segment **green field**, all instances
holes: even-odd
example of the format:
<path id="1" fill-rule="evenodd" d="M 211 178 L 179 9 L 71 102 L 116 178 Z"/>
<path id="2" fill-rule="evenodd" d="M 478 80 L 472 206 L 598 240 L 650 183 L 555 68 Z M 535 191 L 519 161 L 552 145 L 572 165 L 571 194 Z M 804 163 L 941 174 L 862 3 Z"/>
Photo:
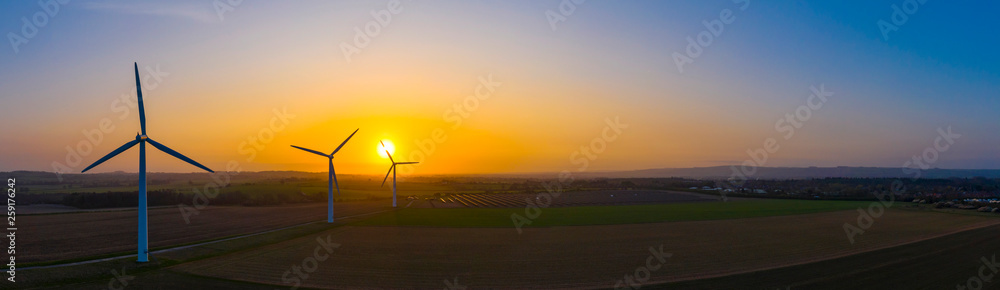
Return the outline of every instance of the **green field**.
<path id="1" fill-rule="evenodd" d="M 541 209 L 541 214 L 526 226 L 535 227 L 623 224 L 682 221 L 714 220 L 802 214 L 855 209 L 859 207 L 866 207 L 872 202 L 851 201 L 767 200 L 757 200 L 721 202 L 683 203 L 643 205 L 559 207 Z M 356 225 L 377 226 L 427 226 L 450 227 L 513 227 L 511 215 L 515 213 L 527 218 L 524 208 L 457 208 L 445 209 L 423 208 L 412 208 L 382 214 L 357 223 Z"/>
<path id="2" fill-rule="evenodd" d="M 122 192 L 137 191 L 137 185 L 129 186 L 112 186 L 90 187 L 82 187 L 77 185 L 71 186 L 43 185 L 29 185 L 30 191 L 25 191 L 25 193 L 40 194 L 76 193 L 89 193 Z M 170 189 L 190 191 L 194 186 L 183 183 L 173 183 L 167 184 L 147 185 L 147 190 L 152 191 Z"/>
<path id="3" fill-rule="evenodd" d="M 302 193 L 313 195 L 321 194 L 325 197 L 328 187 L 328 182 L 324 179 L 314 181 L 294 181 L 282 182 L 271 179 L 252 179 L 238 182 L 234 180 L 230 185 L 220 188 L 220 193 L 240 192 L 252 196 L 257 196 L 264 193 L 287 195 L 298 195 Z M 391 196 L 391 179 L 384 186 L 379 179 L 341 178 L 338 183 L 342 196 L 336 198 L 351 199 L 365 199 L 371 196 L 378 197 Z M 91 186 L 68 183 L 60 185 L 36 185 L 24 186 L 22 190 L 26 193 L 37 194 L 99 193 L 114 192 L 137 192 L 137 185 L 103 186 Z M 432 195 L 436 193 L 455 192 L 460 190 L 464 192 L 483 192 L 487 190 L 500 189 L 502 185 L 482 185 L 459 187 L 424 182 L 401 181 L 398 185 L 401 195 Z M 173 190 L 183 193 L 191 193 L 193 189 L 201 189 L 212 181 L 201 180 L 190 183 L 186 180 L 170 180 L 164 183 L 147 185 L 148 191 L 165 190 Z M 130 183 L 136 181 L 129 178 Z"/>
<path id="4" fill-rule="evenodd" d="M 391 188 L 387 185 L 386 189 L 376 190 L 340 189 L 340 195 L 338 195 L 335 188 L 334 193 L 334 199 L 347 200 L 351 199 L 355 200 L 373 198 L 388 198 L 392 196 Z M 324 186 L 322 187 L 301 187 L 299 190 L 304 193 L 310 195 L 314 195 L 318 194 L 324 198 L 326 197 L 328 188 Z M 401 191 L 397 193 L 399 198 L 404 198 L 411 195 L 433 195 L 433 194 L 442 191 L 426 191 L 408 190 L 404 192 Z"/>

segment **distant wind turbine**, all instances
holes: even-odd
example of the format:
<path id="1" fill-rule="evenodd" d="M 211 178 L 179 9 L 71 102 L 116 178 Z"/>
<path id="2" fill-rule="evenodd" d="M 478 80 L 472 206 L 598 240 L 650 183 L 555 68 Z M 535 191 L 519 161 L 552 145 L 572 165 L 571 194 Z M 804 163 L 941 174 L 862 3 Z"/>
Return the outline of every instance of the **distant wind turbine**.
<path id="1" fill-rule="evenodd" d="M 148 238 L 146 173 L 146 162 L 145 145 L 147 142 L 154 147 L 166 153 L 200 168 L 210 172 L 215 172 L 210 169 L 179 153 L 153 140 L 146 135 L 146 129 L 144 108 L 141 90 L 141 86 L 136 62 L 134 66 L 136 81 L 136 91 L 138 99 L 138 103 L 141 131 L 141 135 L 137 134 L 134 140 L 128 142 L 92 164 L 81 172 L 85 172 L 94 167 L 106 161 L 138 144 L 140 145 L 139 173 L 139 190 L 138 213 L 139 217 L 138 226 L 138 252 L 137 254 L 138 262 L 148 262 Z"/>
<path id="2" fill-rule="evenodd" d="M 339 185 L 336 178 L 334 166 L 332 161 L 335 155 L 359 129 L 358 128 L 346 139 L 329 155 L 322 153 L 318 151 L 292 145 L 290 146 L 292 147 L 322 156 L 327 157 L 329 161 L 328 182 L 328 223 L 334 223 L 333 210 L 333 196 L 332 198 L 333 187 L 336 183 L 338 196 L 340 196 Z"/>
<path id="3" fill-rule="evenodd" d="M 391 173 L 394 179 L 393 180 L 392 188 L 393 192 L 393 200 L 392 205 L 394 208 L 397 206 L 396 197 L 396 170 L 395 172 L 396 165 L 415 164 L 420 162 L 396 162 L 392 159 L 391 155 L 386 148 L 386 153 L 392 163 L 392 165 L 387 173 L 387 174 L 383 181 L 382 185 L 383 187 L 390 173 Z M 380 140 L 383 149 L 387 146 Z"/>

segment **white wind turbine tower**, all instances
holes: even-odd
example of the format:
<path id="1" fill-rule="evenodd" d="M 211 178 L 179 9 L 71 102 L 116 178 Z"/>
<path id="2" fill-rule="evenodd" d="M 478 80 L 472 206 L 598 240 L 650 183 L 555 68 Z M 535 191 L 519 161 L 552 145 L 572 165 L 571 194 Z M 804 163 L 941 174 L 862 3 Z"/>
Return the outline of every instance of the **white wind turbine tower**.
<path id="1" fill-rule="evenodd" d="M 291 145 L 292 147 L 328 158 L 329 169 L 328 172 L 328 223 L 334 223 L 333 208 L 333 198 L 332 194 L 334 185 L 336 185 L 338 196 L 340 196 L 339 184 L 337 181 L 333 163 L 334 156 L 358 130 L 357 128 L 353 133 L 338 146 L 333 152 L 328 155 L 318 151 L 297 146 Z"/>
<path id="2" fill-rule="evenodd" d="M 155 141 L 147 136 L 146 123 L 141 85 L 136 62 L 134 67 L 141 134 L 137 133 L 134 140 L 128 142 L 121 146 L 82 170 L 82 173 L 87 171 L 112 158 L 136 145 L 139 145 L 139 166 L 138 213 L 138 237 L 137 262 L 148 262 L 149 249 L 148 248 L 148 235 L 147 190 L 146 180 L 147 175 L 146 164 L 146 149 L 145 145 L 148 143 L 155 148 L 160 150 L 170 155 L 206 171 L 214 173 L 214 171 L 203 165 L 162 144 Z"/>
<path id="3" fill-rule="evenodd" d="M 387 148 L 386 153 L 392 163 L 392 165 L 386 175 L 383 181 L 382 185 L 383 187 L 390 173 L 392 174 L 393 178 L 392 190 L 393 192 L 393 200 L 392 205 L 394 208 L 397 207 L 396 194 L 396 170 L 395 172 L 396 165 L 415 164 L 420 162 L 395 162 L 389 152 Z M 383 149 L 387 147 L 385 145 L 380 139 L 380 143 Z"/>

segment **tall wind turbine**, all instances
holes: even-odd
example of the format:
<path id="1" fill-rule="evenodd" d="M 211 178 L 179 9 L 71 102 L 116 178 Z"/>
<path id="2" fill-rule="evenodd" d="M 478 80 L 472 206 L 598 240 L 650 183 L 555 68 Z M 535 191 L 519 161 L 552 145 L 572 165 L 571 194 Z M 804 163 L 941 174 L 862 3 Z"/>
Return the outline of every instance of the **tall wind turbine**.
<path id="1" fill-rule="evenodd" d="M 420 162 L 395 162 L 392 158 L 387 148 L 386 153 L 392 163 L 392 165 L 387 173 L 387 174 L 383 181 L 382 185 L 383 187 L 390 173 L 392 173 L 393 178 L 394 178 L 392 186 L 393 194 L 393 200 L 392 205 L 394 208 L 397 206 L 396 197 L 396 170 L 395 172 L 396 165 L 415 164 Z M 380 143 L 382 144 L 383 149 L 385 149 L 384 143 L 380 139 Z"/>
<path id="2" fill-rule="evenodd" d="M 155 141 L 146 135 L 146 129 L 144 109 L 139 76 L 138 73 L 137 64 L 134 63 L 136 82 L 136 91 L 138 99 L 139 117 L 141 129 L 141 135 L 137 134 L 134 140 L 128 142 L 92 164 L 81 172 L 85 172 L 94 167 L 106 161 L 138 144 L 140 145 L 139 171 L 139 190 L 138 213 L 139 217 L 138 226 L 138 252 L 137 254 L 138 262 L 148 262 L 148 241 L 147 204 L 146 199 L 147 195 L 146 182 L 146 164 L 145 145 L 147 142 L 154 147 L 166 153 L 200 168 L 210 172 L 215 172 L 210 169 L 183 155 Z"/>
<path id="3" fill-rule="evenodd" d="M 322 153 L 318 151 L 292 145 L 290 146 L 292 147 L 322 156 L 327 157 L 329 161 L 328 192 L 328 223 L 334 223 L 333 210 L 333 196 L 332 198 L 333 187 L 336 183 L 338 196 L 340 196 L 339 185 L 336 178 L 334 166 L 332 161 L 335 155 L 348 141 L 357 131 L 358 131 L 359 127 L 346 139 L 329 155 Z"/>

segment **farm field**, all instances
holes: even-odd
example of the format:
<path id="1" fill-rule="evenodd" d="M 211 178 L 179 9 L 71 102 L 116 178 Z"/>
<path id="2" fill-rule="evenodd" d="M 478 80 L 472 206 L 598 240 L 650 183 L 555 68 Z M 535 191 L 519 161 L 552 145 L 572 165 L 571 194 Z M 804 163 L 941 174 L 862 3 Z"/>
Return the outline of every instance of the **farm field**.
<path id="1" fill-rule="evenodd" d="M 643 289 L 727 289 L 745 288 L 768 289 L 858 289 L 955 289 L 956 285 L 967 286 L 968 279 L 978 276 L 982 258 L 992 261 L 1000 251 L 1000 226 L 990 226 L 914 243 L 821 262 L 717 278 L 656 285 L 643 286 Z M 1000 281 L 994 278 L 992 282 L 983 282 L 983 289 L 1000 289 Z"/>
<path id="2" fill-rule="evenodd" d="M 22 225 L 19 234 L 19 249 L 24 249 L 17 258 L 24 263 L 50 262 L 113 254 L 135 253 L 137 226 L 136 211 L 119 211 L 32 215 L 19 219 Z M 267 207 L 210 206 L 189 217 L 190 223 L 186 223 L 180 210 L 176 207 L 149 209 L 150 245 L 151 249 L 256 232 L 326 219 L 327 203 L 314 203 L 298 205 Z M 335 203 L 335 217 L 348 216 L 390 209 L 389 203 L 384 200 Z M 46 249 L 60 249 L 55 251 Z"/>
<path id="3" fill-rule="evenodd" d="M 136 211 L 136 207 L 126 208 L 109 208 L 87 209 L 82 209 L 74 207 L 54 204 L 35 204 L 31 205 L 19 206 L 18 211 L 23 215 L 57 214 L 64 213 L 95 212 L 120 211 Z M 176 208 L 176 206 L 153 206 L 148 209 L 165 208 Z"/>
<path id="4" fill-rule="evenodd" d="M 599 190 L 597 191 L 587 191 L 565 192 L 551 201 L 550 207 L 581 206 L 616 205 L 662 203 L 693 202 L 700 202 L 717 201 L 721 198 L 717 196 L 686 192 L 654 190 Z M 541 202 L 536 194 L 500 194 L 464 193 L 462 194 L 452 194 L 435 198 L 424 204 L 423 207 L 438 208 L 471 207 L 524 207 L 530 203 L 537 204 Z"/>
<path id="5" fill-rule="evenodd" d="M 108 186 L 86 187 L 73 186 L 73 187 L 52 186 L 40 185 L 35 185 L 31 187 L 31 193 L 46 194 L 84 192 L 95 192 L 128 191 L 135 191 L 137 186 L 138 185 L 120 186 Z M 176 183 L 172 184 L 147 184 L 147 189 L 151 191 L 169 189 L 190 189 L 191 185 L 184 183 Z"/>
<path id="6" fill-rule="evenodd" d="M 318 178 L 312 181 L 300 181 L 281 183 L 274 180 L 262 179 L 247 179 L 241 178 L 239 183 L 235 182 L 229 186 L 221 188 L 221 193 L 239 191 L 252 194 L 263 192 L 286 193 L 297 193 L 301 191 L 310 193 L 319 192 L 326 193 L 327 187 L 325 174 L 322 178 Z M 45 194 L 83 192 L 94 192 L 135 191 L 137 185 L 135 184 L 137 177 L 128 177 L 124 180 L 130 184 L 113 186 L 55 185 L 30 185 L 30 193 Z M 354 176 L 338 178 L 342 191 L 347 190 L 363 192 L 392 192 L 381 185 L 381 180 L 367 180 Z M 445 192 L 454 191 L 454 187 L 424 182 L 406 182 L 400 181 L 399 187 L 410 192 Z M 185 181 L 175 180 L 170 182 L 159 184 L 147 184 L 147 189 L 151 191 L 160 190 L 168 190 L 189 191 L 194 187 L 202 186 L 211 180 L 201 180 L 197 183 L 189 183 Z"/>
<path id="7" fill-rule="evenodd" d="M 851 245 L 841 226 L 857 219 L 854 209 L 806 214 L 734 219 L 614 225 L 530 228 L 519 234 L 511 228 L 346 226 L 312 235 L 255 249 L 177 265 L 172 270 L 211 277 L 287 286 L 282 280 L 283 273 L 313 254 L 319 237 L 341 245 L 302 282 L 305 287 L 443 288 L 445 280 L 457 279 L 469 288 L 541 288 L 586 287 L 613 288 L 618 279 L 645 264 L 652 246 L 672 255 L 661 270 L 653 271 L 649 284 L 718 277 L 817 262 L 938 237 L 968 229 L 998 224 L 995 218 L 900 210 L 889 210 Z M 259 273 L 250 277 L 244 273 Z"/>
<path id="8" fill-rule="evenodd" d="M 681 221 L 712 220 L 802 214 L 855 209 L 859 207 L 868 206 L 871 202 L 845 201 L 825 201 L 753 199 L 727 202 L 709 202 L 603 206 L 558 207 L 541 209 L 540 215 L 525 227 L 536 227 L 619 224 Z M 377 215 L 357 223 L 357 225 L 378 226 L 429 226 L 452 227 L 503 227 L 513 229 L 512 213 L 527 217 L 525 208 L 449 208 L 445 209 L 417 208 L 409 208 Z"/>
<path id="9" fill-rule="evenodd" d="M 273 286 L 260 284 L 236 281 L 224 280 L 171 271 L 156 271 L 151 273 L 129 274 L 134 278 L 128 281 L 128 287 L 121 287 L 125 289 L 229 289 L 252 290 L 274 290 Z M 88 283 L 80 283 L 57 286 L 32 288 L 33 289 L 67 290 L 90 289 L 109 289 L 108 285 L 110 280 L 105 279 L 100 282 Z M 114 285 L 120 287 L 120 285 Z"/>

